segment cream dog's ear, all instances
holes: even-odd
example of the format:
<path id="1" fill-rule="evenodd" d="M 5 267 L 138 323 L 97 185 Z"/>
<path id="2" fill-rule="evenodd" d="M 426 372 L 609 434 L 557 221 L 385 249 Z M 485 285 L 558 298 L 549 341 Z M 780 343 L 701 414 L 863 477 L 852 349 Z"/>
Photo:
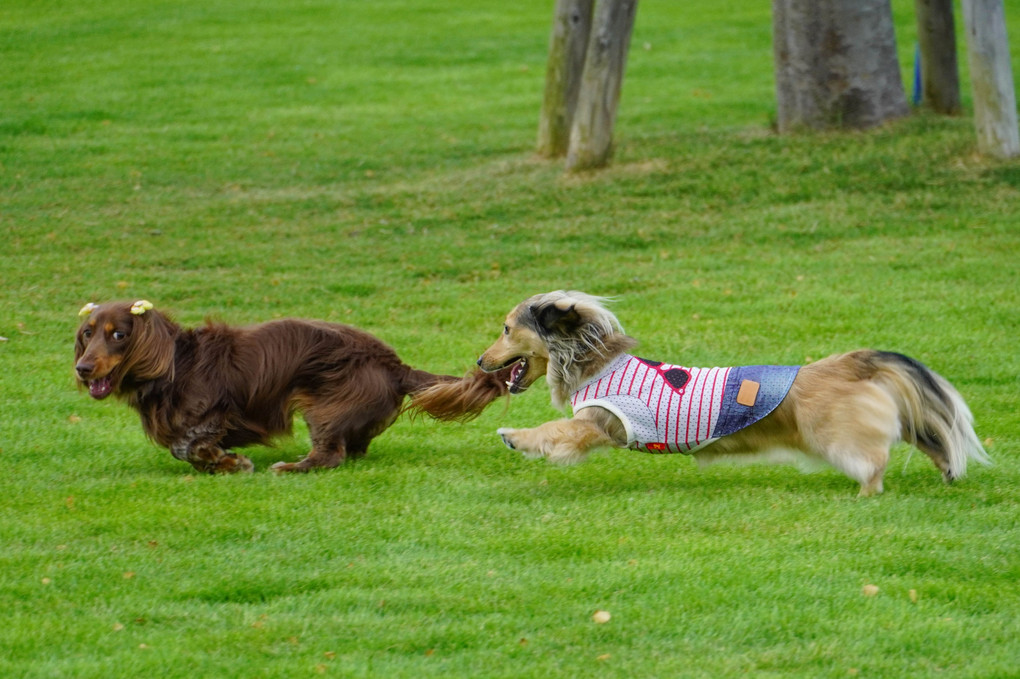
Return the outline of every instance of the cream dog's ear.
<path id="1" fill-rule="evenodd" d="M 572 333 L 582 322 L 581 316 L 576 309 L 576 305 L 571 303 L 563 309 L 555 303 L 549 303 L 544 305 L 532 305 L 529 310 L 535 320 L 539 332 L 546 334 L 557 334 L 564 335 Z"/>

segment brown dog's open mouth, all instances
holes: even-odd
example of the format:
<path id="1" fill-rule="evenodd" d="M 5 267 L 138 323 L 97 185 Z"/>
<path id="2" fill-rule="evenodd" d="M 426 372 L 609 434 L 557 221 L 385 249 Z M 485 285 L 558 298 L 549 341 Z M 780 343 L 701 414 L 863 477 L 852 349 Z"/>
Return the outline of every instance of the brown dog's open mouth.
<path id="1" fill-rule="evenodd" d="M 111 394 L 113 390 L 111 377 L 107 376 L 105 377 L 88 381 L 88 387 L 90 396 L 98 400 L 102 400 Z"/>

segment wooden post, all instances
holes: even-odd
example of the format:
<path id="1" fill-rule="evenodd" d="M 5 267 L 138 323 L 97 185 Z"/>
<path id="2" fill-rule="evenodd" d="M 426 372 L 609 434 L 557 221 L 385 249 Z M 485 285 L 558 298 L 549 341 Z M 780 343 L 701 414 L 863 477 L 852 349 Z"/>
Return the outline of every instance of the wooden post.
<path id="1" fill-rule="evenodd" d="M 612 150 L 612 133 L 621 91 L 626 58 L 637 7 L 637 0 L 597 0 L 578 100 L 571 129 L 566 166 L 568 171 L 597 168 L 607 164 Z"/>
<path id="2" fill-rule="evenodd" d="M 909 113 L 899 68 L 890 0 L 773 0 L 773 44 L 776 78 L 778 128 L 781 133 L 803 128 L 866 128 Z"/>
<path id="3" fill-rule="evenodd" d="M 1020 137 L 1014 88 L 1002 0 L 962 0 L 973 94 L 975 122 L 980 152 L 1004 158 L 1020 155 Z"/>
<path id="4" fill-rule="evenodd" d="M 915 0 L 918 30 L 921 72 L 922 105 L 937 113 L 949 115 L 960 115 L 961 105 L 952 0 Z"/>
<path id="5" fill-rule="evenodd" d="M 555 9 L 546 74 L 546 83 L 538 135 L 538 154 L 548 157 L 564 156 L 567 152 L 570 132 L 580 87 L 591 26 L 594 0 L 557 0 Z"/>

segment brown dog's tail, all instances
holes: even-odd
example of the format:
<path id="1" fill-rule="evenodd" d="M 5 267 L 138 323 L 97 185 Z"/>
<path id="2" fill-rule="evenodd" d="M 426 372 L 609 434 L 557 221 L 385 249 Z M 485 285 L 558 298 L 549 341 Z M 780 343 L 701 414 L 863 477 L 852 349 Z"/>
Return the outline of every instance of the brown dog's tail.
<path id="1" fill-rule="evenodd" d="M 411 399 L 403 410 L 414 416 L 425 414 L 437 420 L 466 422 L 478 416 L 493 401 L 509 394 L 507 384 L 508 370 L 488 373 L 478 369 L 461 378 L 436 375 L 423 371 L 410 369 L 403 384 Z"/>

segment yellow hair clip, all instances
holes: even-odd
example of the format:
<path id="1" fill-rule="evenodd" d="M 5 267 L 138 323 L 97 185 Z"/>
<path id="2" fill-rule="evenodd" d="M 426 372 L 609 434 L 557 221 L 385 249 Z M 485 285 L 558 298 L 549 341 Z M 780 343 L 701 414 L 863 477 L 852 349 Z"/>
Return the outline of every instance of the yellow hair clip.
<path id="1" fill-rule="evenodd" d="M 90 302 L 82 307 L 79 312 L 78 315 L 83 318 L 89 316 L 98 306 L 97 304 Z"/>
<path id="2" fill-rule="evenodd" d="M 154 308 L 154 305 L 150 302 L 146 300 L 139 300 L 132 305 L 130 309 L 131 314 L 136 315 L 141 315 Z"/>

